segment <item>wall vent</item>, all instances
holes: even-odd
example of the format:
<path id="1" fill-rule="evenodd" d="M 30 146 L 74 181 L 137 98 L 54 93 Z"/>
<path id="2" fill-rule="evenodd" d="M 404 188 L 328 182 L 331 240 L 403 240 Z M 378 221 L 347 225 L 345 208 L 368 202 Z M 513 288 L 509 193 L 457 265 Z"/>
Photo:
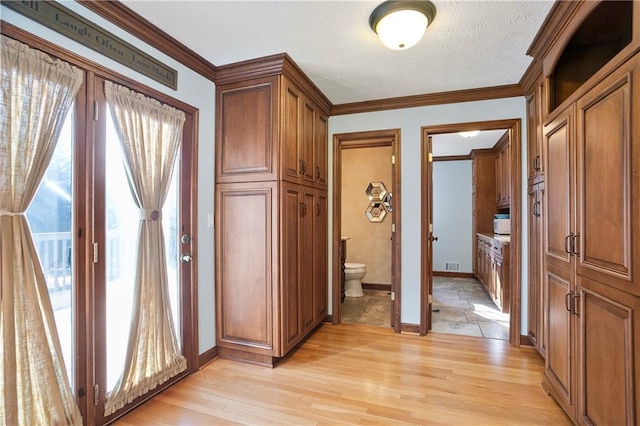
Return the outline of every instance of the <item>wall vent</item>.
<path id="1" fill-rule="evenodd" d="M 460 271 L 460 262 L 445 262 L 445 271 Z"/>

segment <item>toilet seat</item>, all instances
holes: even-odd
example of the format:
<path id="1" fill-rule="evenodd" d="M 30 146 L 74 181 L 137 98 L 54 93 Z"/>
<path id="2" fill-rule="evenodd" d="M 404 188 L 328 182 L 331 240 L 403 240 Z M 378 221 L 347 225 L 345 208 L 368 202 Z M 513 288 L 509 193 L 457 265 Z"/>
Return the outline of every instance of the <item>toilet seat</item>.
<path id="1" fill-rule="evenodd" d="M 360 269 L 366 269 L 366 265 L 364 264 L 358 263 L 346 262 L 345 265 L 345 269 L 353 270 Z"/>

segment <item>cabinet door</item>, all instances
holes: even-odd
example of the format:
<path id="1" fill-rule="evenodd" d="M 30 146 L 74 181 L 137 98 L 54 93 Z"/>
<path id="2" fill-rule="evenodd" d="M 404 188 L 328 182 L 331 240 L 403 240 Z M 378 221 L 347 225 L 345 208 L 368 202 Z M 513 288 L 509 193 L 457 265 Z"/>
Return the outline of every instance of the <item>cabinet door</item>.
<path id="1" fill-rule="evenodd" d="M 302 325 L 301 298 L 301 292 L 299 276 L 300 254 L 300 225 L 304 209 L 303 196 L 300 185 L 284 183 L 281 198 L 281 216 L 282 220 L 280 237 L 281 245 L 281 298 L 282 354 L 286 353 L 300 341 L 303 335 Z"/>
<path id="2" fill-rule="evenodd" d="M 303 203 L 300 222 L 300 243 L 299 276 L 300 298 L 302 317 L 302 326 L 305 334 L 315 326 L 314 319 L 314 314 L 316 303 L 316 295 L 314 287 L 314 249 L 316 245 L 315 237 L 315 233 L 316 193 L 315 189 L 305 187 L 303 195 Z"/>
<path id="3" fill-rule="evenodd" d="M 256 182 L 254 183 L 222 184 L 216 185 L 216 290 L 217 342 L 219 347 L 240 348 L 245 351 L 278 356 L 278 308 L 275 302 L 279 293 L 276 275 L 278 260 L 275 207 L 277 194 L 275 182 Z"/>
<path id="4" fill-rule="evenodd" d="M 328 189 L 328 117 L 318 110 L 316 116 L 316 121 L 315 130 L 316 134 L 315 145 L 315 174 L 317 187 L 320 189 Z"/>
<path id="5" fill-rule="evenodd" d="M 530 183 L 534 183 L 544 179 L 544 166 L 543 155 L 542 132 L 542 123 L 544 115 L 544 82 L 540 79 L 535 88 L 533 94 L 527 98 L 527 147 L 528 157 L 527 176 Z"/>
<path id="6" fill-rule="evenodd" d="M 315 234 L 313 238 L 314 244 L 314 283 L 316 296 L 315 315 L 315 322 L 317 324 L 324 320 L 328 313 L 328 209 L 328 195 L 326 191 L 319 190 L 317 193 L 315 215 L 315 224 L 314 228 Z"/>
<path id="7" fill-rule="evenodd" d="M 300 91 L 287 80 L 282 77 L 282 87 L 283 92 L 282 97 L 282 113 L 283 117 L 282 130 L 282 136 L 283 140 L 281 153 L 282 175 L 284 180 L 294 183 L 300 183 L 301 165 L 300 147 L 301 131 L 301 119 L 300 115 L 302 100 Z"/>
<path id="8" fill-rule="evenodd" d="M 510 144 L 506 144 L 503 150 L 502 157 L 503 166 L 502 167 L 502 177 L 503 181 L 502 190 L 503 190 L 502 205 L 509 208 L 511 199 L 510 200 L 511 190 L 511 158 L 510 160 L 511 153 L 510 148 Z"/>
<path id="9" fill-rule="evenodd" d="M 640 312 L 640 299 L 636 297 L 580 276 L 578 280 L 580 300 L 578 313 L 580 317 L 579 350 L 579 387 L 582 391 L 580 397 L 578 423 L 587 425 L 636 425 L 636 407 L 640 406 L 640 395 L 637 391 L 639 379 L 640 354 L 637 350 L 640 334 L 636 313 Z"/>
<path id="10" fill-rule="evenodd" d="M 548 300 L 546 305 L 548 322 L 545 332 L 547 353 L 545 361 L 545 386 L 571 418 L 575 419 L 577 401 L 576 394 L 576 381 L 575 366 L 576 362 L 575 343 L 576 324 L 575 317 L 568 309 L 573 302 L 572 297 L 574 293 L 575 275 L 563 269 L 548 264 L 545 273 L 545 284 Z"/>
<path id="11" fill-rule="evenodd" d="M 495 169 L 496 191 L 496 205 L 501 206 L 503 199 L 503 194 L 504 190 L 503 186 L 504 182 L 503 177 L 503 154 L 501 150 L 495 157 Z"/>
<path id="12" fill-rule="evenodd" d="M 575 187 L 573 169 L 574 165 L 573 132 L 573 116 L 571 107 L 545 127 L 544 141 L 546 148 L 546 172 L 545 235 L 545 263 L 572 270 L 574 266 L 574 258 L 571 254 L 571 248 L 574 225 L 573 203 Z"/>
<path id="13" fill-rule="evenodd" d="M 543 229 L 543 218 L 542 214 L 543 208 L 542 204 L 544 196 L 544 181 L 530 187 L 528 194 L 529 237 L 528 298 L 528 335 L 534 345 L 540 354 L 545 358 L 546 354 L 544 343 L 545 313 L 544 305 L 547 299 L 545 295 L 543 282 L 544 270 L 544 257 L 542 249 Z"/>
<path id="14" fill-rule="evenodd" d="M 577 153 L 577 220 L 576 231 L 577 273 L 640 296 L 640 281 L 637 277 L 640 269 L 640 150 L 640 88 L 639 67 L 640 55 L 616 70 L 577 101 L 576 149 Z"/>
<path id="15" fill-rule="evenodd" d="M 264 78 L 222 86 L 217 89 L 216 140 L 216 183 L 246 181 L 275 180 L 277 176 L 277 128 L 274 124 L 278 115 L 277 107 L 279 98 L 276 78 Z"/>
<path id="16" fill-rule="evenodd" d="M 316 107 L 307 99 L 303 97 L 302 104 L 302 110 L 301 114 L 302 128 L 300 144 L 300 161 L 302 184 L 315 186 L 315 177 L 316 173 L 315 160 L 316 127 Z"/>

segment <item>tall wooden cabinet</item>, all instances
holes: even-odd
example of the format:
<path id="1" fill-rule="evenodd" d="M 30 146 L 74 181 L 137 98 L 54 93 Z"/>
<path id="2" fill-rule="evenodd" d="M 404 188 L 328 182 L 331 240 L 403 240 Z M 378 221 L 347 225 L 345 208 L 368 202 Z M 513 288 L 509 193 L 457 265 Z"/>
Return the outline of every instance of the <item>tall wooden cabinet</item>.
<path id="1" fill-rule="evenodd" d="M 509 138 L 509 132 L 506 132 L 498 141 L 494 149 L 498 152 L 495 155 L 496 194 L 496 199 L 495 203 L 497 209 L 509 209 L 511 200 L 510 201 L 511 171 L 510 149 Z"/>
<path id="2" fill-rule="evenodd" d="M 304 75 L 287 55 L 276 56 L 220 67 L 217 72 L 216 127 L 216 291 L 217 343 L 220 356 L 268 365 L 272 365 L 291 350 L 328 315 L 327 269 L 328 265 L 327 126 L 330 103 Z"/>
<path id="3" fill-rule="evenodd" d="M 479 248 L 477 237 L 477 233 L 488 234 L 493 234 L 493 219 L 496 212 L 496 192 L 495 153 L 491 150 L 472 150 L 472 210 L 473 214 L 472 225 L 472 253 L 478 253 Z M 476 278 L 480 280 L 483 275 L 482 268 L 478 261 L 478 256 L 473 256 L 473 270 Z"/>
<path id="4" fill-rule="evenodd" d="M 539 119 L 543 124 L 542 143 L 544 180 L 541 224 L 543 228 L 542 321 L 545 355 L 544 386 L 577 424 L 602 425 L 630 425 L 639 423 L 640 389 L 640 330 L 638 326 L 640 299 L 640 149 L 640 3 L 630 1 L 606 2 L 562 2 L 552 7 L 551 17 L 541 30 L 553 33 L 537 39 L 531 51 L 535 59 L 541 61 L 544 80 L 546 106 Z M 566 18 L 563 26 L 554 25 L 556 13 Z M 534 240 L 529 250 L 540 250 L 539 242 Z M 533 183 L 530 190 L 531 201 L 536 196 Z"/>

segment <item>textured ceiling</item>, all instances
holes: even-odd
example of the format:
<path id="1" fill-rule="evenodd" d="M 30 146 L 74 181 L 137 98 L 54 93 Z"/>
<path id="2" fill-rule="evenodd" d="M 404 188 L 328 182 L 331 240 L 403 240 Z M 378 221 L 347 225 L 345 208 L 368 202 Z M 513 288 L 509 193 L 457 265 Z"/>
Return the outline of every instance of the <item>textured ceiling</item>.
<path id="1" fill-rule="evenodd" d="M 488 149 L 493 148 L 499 139 L 503 136 L 507 129 L 502 130 L 498 130 L 482 131 L 476 136 L 472 138 L 464 138 L 457 133 L 439 134 L 432 135 L 432 152 L 435 157 L 446 156 L 468 155 L 472 149 Z"/>
<path id="2" fill-rule="evenodd" d="M 549 0 L 478 1 L 434 0 L 438 13 L 419 44 L 405 51 L 393 51 L 383 47 L 368 25 L 370 14 L 381 1 L 157 1 L 123 0 L 125 5 L 209 61 L 217 66 L 287 52 L 333 104 L 339 104 L 518 83 L 531 61 L 526 52 L 553 3 Z"/>

